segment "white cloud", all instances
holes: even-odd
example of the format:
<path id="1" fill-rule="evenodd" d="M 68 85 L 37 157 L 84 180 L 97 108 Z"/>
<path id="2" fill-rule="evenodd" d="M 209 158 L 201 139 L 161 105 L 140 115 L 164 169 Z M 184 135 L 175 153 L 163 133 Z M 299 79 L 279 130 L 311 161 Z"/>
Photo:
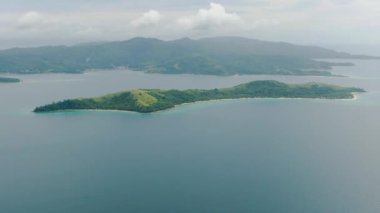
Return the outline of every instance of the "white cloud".
<path id="1" fill-rule="evenodd" d="M 333 3 L 338 4 L 350 4 L 355 2 L 355 0 L 331 0 Z"/>
<path id="2" fill-rule="evenodd" d="M 380 43 L 380 23 L 380 0 L 233 0 L 219 0 L 227 5 L 211 2 L 210 6 L 205 5 L 198 10 L 193 8 L 201 4 L 200 0 L 195 1 L 199 3 L 184 3 L 179 6 L 163 7 L 154 3 L 146 4 L 151 8 L 161 10 L 151 10 L 141 13 L 142 7 L 125 7 L 121 5 L 113 7 L 78 9 L 69 10 L 61 9 L 57 11 L 44 8 L 33 7 L 40 10 L 23 13 L 24 9 L 0 11 L 0 48 L 4 46 L 25 45 L 66 44 L 102 40 L 122 40 L 137 36 L 156 37 L 164 39 L 173 39 L 186 36 L 195 38 L 199 37 L 231 35 L 251 37 L 268 40 L 280 40 L 299 43 L 334 42 L 360 43 L 358 42 Z M 4 10 L 4 3 L 0 3 L 0 10 Z"/>
<path id="3" fill-rule="evenodd" d="M 142 15 L 143 16 L 139 18 L 132 21 L 131 20 L 131 25 L 135 27 L 147 27 L 151 26 L 156 25 L 161 21 L 163 17 L 158 11 L 154 10 L 150 10 Z"/>
<path id="4" fill-rule="evenodd" d="M 46 23 L 46 21 L 43 15 L 37 12 L 31 11 L 32 12 L 28 12 L 21 16 L 18 20 L 18 27 L 23 28 L 31 28 L 37 26 L 42 25 Z"/>
<path id="5" fill-rule="evenodd" d="M 228 13 L 223 5 L 215 3 L 210 3 L 210 9 L 200 9 L 197 14 L 193 16 L 183 17 L 177 20 L 178 24 L 186 29 L 207 29 L 221 27 L 234 26 L 239 25 L 243 25 L 244 23 L 243 19 L 238 15 L 234 13 Z"/>

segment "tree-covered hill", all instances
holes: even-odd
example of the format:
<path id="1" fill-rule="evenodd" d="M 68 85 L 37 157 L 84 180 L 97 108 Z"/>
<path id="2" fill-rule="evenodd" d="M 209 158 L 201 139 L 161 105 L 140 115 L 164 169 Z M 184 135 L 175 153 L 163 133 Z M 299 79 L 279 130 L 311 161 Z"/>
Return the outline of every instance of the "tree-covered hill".
<path id="1" fill-rule="evenodd" d="M 180 104 L 211 100 L 226 99 L 253 98 L 313 98 L 336 99 L 352 99 L 354 92 L 365 92 L 362 89 L 349 87 L 341 87 L 317 83 L 299 84 L 287 84 L 276 81 L 266 81 L 255 81 L 230 88 L 205 90 L 198 89 L 184 90 L 175 90 L 141 89 L 117 93 L 95 98 L 87 98 L 67 100 L 35 108 L 34 112 L 47 112 L 65 110 L 85 110 L 93 109 L 135 111 L 145 113 L 158 111 L 172 108 Z"/>
<path id="2" fill-rule="evenodd" d="M 217 37 L 196 40 L 188 39 L 182 39 L 171 41 L 165 41 L 148 38 L 135 38 L 127 41 L 87 44 L 72 46 L 52 46 L 32 48 L 17 48 L 0 51 L 0 72 L 21 73 L 49 73 L 54 72 L 79 73 L 91 69 L 111 69 L 117 67 L 127 67 L 131 69 L 157 73 L 176 74 L 182 73 L 193 74 L 222 75 L 247 74 L 270 74 L 293 75 L 331 75 L 327 70 L 336 65 L 351 65 L 347 63 L 333 63 L 317 61 L 314 58 L 372 58 L 367 56 L 353 55 L 317 47 L 303 46 L 280 42 L 271 42 L 235 37 Z"/>
<path id="3" fill-rule="evenodd" d="M 0 83 L 16 83 L 20 82 L 20 80 L 16 78 L 2 77 L 0 77 Z"/>

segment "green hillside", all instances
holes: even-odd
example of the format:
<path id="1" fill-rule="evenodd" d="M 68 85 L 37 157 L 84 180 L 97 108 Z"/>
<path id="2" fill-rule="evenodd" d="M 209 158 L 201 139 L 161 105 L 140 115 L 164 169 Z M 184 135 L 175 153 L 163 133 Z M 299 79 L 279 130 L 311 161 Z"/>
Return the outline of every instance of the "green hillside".
<path id="1" fill-rule="evenodd" d="M 15 78 L 1 77 L 0 78 L 0 83 L 16 83 L 20 82 L 20 80 Z"/>
<path id="2" fill-rule="evenodd" d="M 0 51 L 0 72 L 23 73 L 54 73 L 58 72 L 71 73 L 80 73 L 90 69 L 111 69 L 117 67 L 127 67 L 133 70 L 170 74 L 195 74 L 218 75 L 251 74 L 307 75 L 332 75 L 328 71 L 332 66 L 343 65 L 353 65 L 348 63 L 332 63 L 313 60 L 317 58 L 372 58 L 367 56 L 352 55 L 322 48 L 296 45 L 280 42 L 271 42 L 235 37 L 218 37 L 197 40 L 185 39 L 167 41 L 145 38 L 135 38 L 130 40 L 118 42 L 110 42 L 72 46 L 58 46 L 31 48 L 18 48 Z"/>
<path id="3" fill-rule="evenodd" d="M 184 91 L 176 90 L 142 89 L 117 93 L 95 98 L 86 98 L 67 100 L 35 108 L 34 112 L 47 112 L 65 110 L 80 110 L 93 109 L 133 111 L 145 113 L 158 111 L 172 108 L 180 104 L 211 100 L 226 99 L 253 98 L 313 98 L 336 99 L 350 99 L 354 97 L 352 92 L 365 92 L 361 89 L 346 87 L 341 87 L 317 83 L 299 84 L 301 85 L 291 84 L 287 84 L 275 81 L 255 81 L 248 83 L 239 85 L 231 88 L 204 90 L 199 89 L 183 90 Z"/>

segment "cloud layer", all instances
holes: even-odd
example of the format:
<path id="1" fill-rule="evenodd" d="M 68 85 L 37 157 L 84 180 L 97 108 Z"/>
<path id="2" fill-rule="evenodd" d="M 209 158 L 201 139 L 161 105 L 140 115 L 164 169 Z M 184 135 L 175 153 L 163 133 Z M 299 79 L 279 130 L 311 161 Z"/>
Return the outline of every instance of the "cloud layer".
<path id="1" fill-rule="evenodd" d="M 28 12 L 22 16 L 18 19 L 18 26 L 22 28 L 31 28 L 37 26 L 35 25 L 39 25 L 44 24 L 45 21 L 43 16 L 37 12 L 31 11 L 32 12 Z"/>
<path id="2" fill-rule="evenodd" d="M 163 17 L 158 11 L 154 10 L 149 10 L 149 11 L 143 14 L 141 18 L 136 19 L 131 22 L 131 25 L 135 27 L 148 27 L 156 25 L 161 21 Z"/>
<path id="3" fill-rule="evenodd" d="M 240 16 L 235 13 L 228 13 L 223 5 L 215 3 L 210 3 L 210 9 L 200 9 L 196 15 L 185 17 L 178 19 L 178 24 L 187 29 L 206 30 L 213 28 L 220 27 L 228 27 L 236 25 L 243 25 L 243 20 Z"/>
<path id="4" fill-rule="evenodd" d="M 0 2 L 0 40 L 1 48 L 13 46 L 52 44 L 72 44 L 82 42 L 105 40 L 119 40 L 139 36 L 157 37 L 164 39 L 172 39 L 182 37 L 199 37 L 225 35 L 232 35 L 271 40 L 281 40 L 300 43 L 307 43 L 311 44 L 340 42 L 357 43 L 364 41 L 368 43 L 380 43 L 380 1 L 373 0 L 223 0 L 213 3 L 202 0 L 187 1 L 183 0 L 161 0 L 155 3 L 150 3 L 146 0 L 141 0 L 135 3 L 136 7 L 126 1 L 118 0 L 107 1 L 101 0 L 93 0 L 91 6 L 84 1 L 68 0 L 60 3 L 60 8 L 44 0 L 36 0 L 33 4 L 25 0 L 15 0 L 7 3 Z"/>

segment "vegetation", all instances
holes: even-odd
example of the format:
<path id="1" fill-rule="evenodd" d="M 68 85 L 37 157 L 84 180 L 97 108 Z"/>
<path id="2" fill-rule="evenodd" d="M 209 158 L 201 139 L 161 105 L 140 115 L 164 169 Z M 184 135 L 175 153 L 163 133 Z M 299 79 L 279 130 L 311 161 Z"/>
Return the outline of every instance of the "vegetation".
<path id="1" fill-rule="evenodd" d="M 162 41 L 157 39 L 137 38 L 126 41 L 116 42 L 110 42 L 72 46 L 61 46 L 30 48 L 18 48 L 0 51 L 0 72 L 25 73 L 47 73 L 54 72 L 77 73 L 92 69 L 111 69 L 117 67 L 127 67 L 133 70 L 170 74 L 186 73 L 191 74 L 223 75 L 246 74 L 269 74 L 292 75 L 332 75 L 327 71 L 331 66 L 344 65 L 352 65 L 348 63 L 332 63 L 313 60 L 313 58 L 370 58 L 365 56 L 357 56 L 316 47 L 302 46 L 279 42 L 270 42 L 234 37 L 222 37 L 218 38 L 210 38 L 197 40 L 185 39 L 170 41 Z"/>
<path id="2" fill-rule="evenodd" d="M 1 77 L 0 78 L 0 83 L 15 83 L 20 82 L 20 80 L 15 78 Z"/>
<path id="3" fill-rule="evenodd" d="M 172 108 L 180 104 L 211 100 L 226 99 L 251 98 L 314 98 L 337 99 L 352 99 L 354 92 L 365 92 L 361 89 L 348 87 L 341 87 L 317 83 L 299 84 L 301 85 L 287 84 L 275 81 L 255 81 L 230 88 L 206 90 L 199 89 L 183 90 L 184 91 L 176 90 L 142 89 L 123 92 L 108 95 L 96 98 L 91 98 L 67 100 L 39 107 L 37 107 L 33 112 L 47 112 L 65 110 L 83 110 L 90 109 L 115 110 L 134 111 L 144 113 L 153 112 Z"/>

